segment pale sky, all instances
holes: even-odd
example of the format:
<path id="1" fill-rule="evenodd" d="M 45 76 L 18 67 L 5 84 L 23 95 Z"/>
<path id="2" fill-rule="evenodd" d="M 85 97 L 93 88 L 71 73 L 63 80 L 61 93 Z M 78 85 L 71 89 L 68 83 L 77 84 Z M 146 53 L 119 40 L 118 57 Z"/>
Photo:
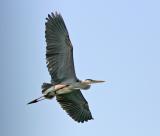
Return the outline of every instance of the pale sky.
<path id="1" fill-rule="evenodd" d="M 0 115 L 0 135 L 3 136 L 80 136 L 95 136 L 99 135 L 104 136 L 159 136 L 160 134 L 160 47 L 160 0 L 115 0 L 111 1 L 107 0 L 82 0 L 78 1 L 72 0 L 12 0 L 0 0 L 0 15 L 1 19 L 0 32 L 0 57 L 1 75 L 0 80 L 1 85 L 0 104 L 1 108 Z M 49 13 L 56 11 L 61 13 L 67 26 L 74 49 L 74 58 L 77 76 L 81 79 L 89 78 L 94 79 L 106 80 L 106 83 L 92 86 L 90 90 L 82 91 L 89 104 L 94 120 L 81 124 L 75 122 L 63 111 L 58 103 L 54 99 L 50 101 L 47 100 L 33 105 L 26 105 L 26 103 L 35 98 L 41 96 L 41 83 L 50 81 L 50 76 L 47 69 L 45 61 L 45 46 L 46 46 L 44 34 L 45 28 L 45 19 Z"/>

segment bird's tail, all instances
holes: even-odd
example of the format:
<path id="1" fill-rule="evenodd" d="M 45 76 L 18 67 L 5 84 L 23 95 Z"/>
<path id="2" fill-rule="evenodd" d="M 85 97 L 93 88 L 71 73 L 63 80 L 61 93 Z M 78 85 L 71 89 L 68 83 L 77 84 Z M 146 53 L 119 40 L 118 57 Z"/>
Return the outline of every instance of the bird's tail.
<path id="1" fill-rule="evenodd" d="M 28 104 L 31 104 L 36 103 L 45 99 L 46 99 L 45 96 L 42 96 L 29 102 Z"/>
<path id="2" fill-rule="evenodd" d="M 53 84 L 47 83 L 43 83 L 41 87 L 42 89 L 42 94 L 44 94 L 46 90 L 53 86 Z"/>

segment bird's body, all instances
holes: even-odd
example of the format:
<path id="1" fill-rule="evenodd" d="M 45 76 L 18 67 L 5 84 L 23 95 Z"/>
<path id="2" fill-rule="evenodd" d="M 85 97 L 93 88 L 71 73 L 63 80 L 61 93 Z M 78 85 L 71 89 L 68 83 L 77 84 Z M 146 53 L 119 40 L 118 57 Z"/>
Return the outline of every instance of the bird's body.
<path id="1" fill-rule="evenodd" d="M 45 97 L 50 99 L 50 98 L 55 96 L 58 95 L 70 93 L 73 91 L 79 90 L 80 89 L 85 90 L 90 88 L 90 85 L 82 83 L 76 82 L 78 83 L 67 85 L 62 85 L 60 84 L 54 85 L 48 88 L 44 91 L 41 93 L 43 93 Z"/>
<path id="2" fill-rule="evenodd" d="M 87 79 L 83 81 L 79 80 L 76 76 L 75 69 L 74 70 L 73 51 L 73 47 L 71 43 L 67 29 L 63 20 L 62 16 L 56 12 L 55 14 L 53 13 L 46 18 L 47 22 L 46 23 L 46 27 L 45 36 L 47 45 L 46 48 L 46 57 L 48 70 L 51 76 L 51 83 L 44 83 L 42 86 L 42 92 L 43 96 L 32 101 L 28 104 L 39 102 L 38 101 L 45 99 L 51 99 L 55 97 L 60 104 L 63 109 L 76 121 L 78 122 L 82 122 L 87 121 L 93 119 L 92 115 L 89 109 L 88 103 L 83 96 L 80 90 L 85 90 L 89 89 L 92 83 L 100 83 L 105 81 L 97 80 Z"/>
<path id="3" fill-rule="evenodd" d="M 42 92 L 44 94 L 45 98 L 51 99 L 52 98 L 57 95 L 65 94 L 70 93 L 73 91 L 80 90 L 78 89 L 86 90 L 90 88 L 90 85 L 86 84 L 82 82 L 76 82 L 76 83 L 68 85 L 59 84 L 55 85 L 53 85 Z"/>

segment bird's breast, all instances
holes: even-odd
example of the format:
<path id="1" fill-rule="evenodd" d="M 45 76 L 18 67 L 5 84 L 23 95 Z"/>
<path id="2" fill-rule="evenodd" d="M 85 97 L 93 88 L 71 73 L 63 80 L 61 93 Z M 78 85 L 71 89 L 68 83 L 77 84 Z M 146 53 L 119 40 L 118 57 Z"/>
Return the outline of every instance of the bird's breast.
<path id="1" fill-rule="evenodd" d="M 74 87 L 70 85 L 70 86 L 59 84 L 54 86 L 53 86 L 44 91 L 43 94 L 47 96 L 49 95 L 49 97 L 53 96 L 54 97 L 56 95 L 64 94 L 72 92 L 74 88 L 72 88 Z"/>

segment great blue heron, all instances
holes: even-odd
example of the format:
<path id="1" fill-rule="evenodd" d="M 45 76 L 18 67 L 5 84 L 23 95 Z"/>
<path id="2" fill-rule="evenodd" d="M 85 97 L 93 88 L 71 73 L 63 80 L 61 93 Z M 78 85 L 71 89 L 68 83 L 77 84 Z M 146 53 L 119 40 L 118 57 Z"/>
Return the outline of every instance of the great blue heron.
<path id="1" fill-rule="evenodd" d="M 83 81 L 79 80 L 76 76 L 74 67 L 73 54 L 73 49 L 69 36 L 68 32 L 63 19 L 61 15 L 59 13 L 55 12 L 55 14 L 53 13 L 46 18 L 47 22 L 45 24 L 46 28 L 45 32 L 46 44 L 47 42 L 46 51 L 46 57 L 48 70 L 51 76 L 51 83 L 43 83 L 42 88 L 42 94 L 44 95 L 28 103 L 29 104 L 35 103 L 42 100 L 47 99 L 51 99 L 55 97 L 55 95 L 58 102 L 59 102 L 61 106 L 69 115 L 71 117 L 76 121 L 78 122 L 82 122 L 87 121 L 93 119 L 92 115 L 89 109 L 88 103 L 83 96 L 80 90 L 84 90 L 89 89 L 92 83 L 98 83 L 105 82 L 101 80 L 97 80 L 87 79 Z"/>

